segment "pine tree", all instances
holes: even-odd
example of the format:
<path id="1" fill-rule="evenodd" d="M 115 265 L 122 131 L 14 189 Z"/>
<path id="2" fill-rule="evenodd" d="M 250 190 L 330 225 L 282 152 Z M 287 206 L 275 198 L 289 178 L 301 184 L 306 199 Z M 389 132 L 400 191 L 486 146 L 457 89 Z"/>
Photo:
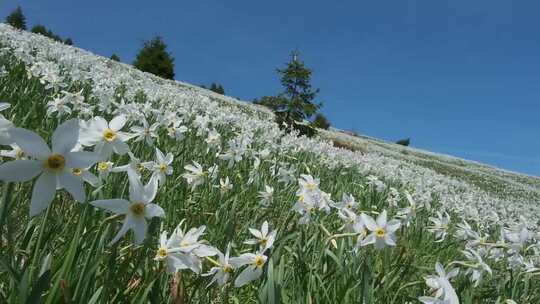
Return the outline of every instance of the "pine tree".
<path id="1" fill-rule="evenodd" d="M 295 121 L 301 121 L 310 118 L 322 105 L 312 101 L 319 92 L 319 89 L 312 90 L 311 82 L 311 69 L 307 68 L 303 62 L 299 60 L 299 52 L 293 52 L 291 61 L 288 62 L 285 69 L 277 69 L 277 71 L 281 76 L 281 83 L 285 90 L 282 94 L 288 98 L 288 104 L 285 105 L 286 117 Z"/>
<path id="2" fill-rule="evenodd" d="M 327 129 L 330 127 L 330 123 L 326 117 L 321 113 L 317 113 L 319 114 L 316 114 L 314 119 L 311 126 L 322 129 Z"/>
<path id="3" fill-rule="evenodd" d="M 222 85 L 220 83 L 217 88 L 216 93 L 223 94 L 221 95 L 225 95 L 225 91 Z"/>
<path id="4" fill-rule="evenodd" d="M 210 86 L 209 90 L 210 90 L 216 93 L 220 94 L 225 95 L 225 92 L 223 86 L 220 84 L 212 83 Z"/>
<path id="5" fill-rule="evenodd" d="M 161 37 L 156 37 L 148 41 L 144 42 L 143 46 L 139 52 L 133 64 L 135 67 L 143 71 L 168 79 L 174 79 L 174 59 L 171 54 L 167 52 L 166 45 Z"/>
<path id="6" fill-rule="evenodd" d="M 111 60 L 119 62 L 121 61 L 119 56 L 117 54 L 113 53 L 110 58 Z"/>
<path id="7" fill-rule="evenodd" d="M 266 96 L 254 102 L 266 106 L 275 111 L 277 123 L 281 126 L 285 126 L 287 130 L 295 129 L 300 130 L 301 134 L 312 135 L 316 131 L 301 122 L 311 118 L 320 108 L 323 105 L 314 101 L 315 97 L 319 92 L 319 89 L 313 89 L 311 85 L 311 78 L 312 72 L 299 58 L 299 52 L 293 52 L 290 60 L 284 69 L 276 69 L 281 77 L 281 83 L 284 89 L 282 93 L 277 96 Z"/>
<path id="8" fill-rule="evenodd" d="M 47 37 L 59 42 L 64 42 L 61 37 L 55 34 L 44 26 L 40 24 L 39 24 L 32 27 L 31 32 L 33 33 L 40 34 Z"/>
<path id="9" fill-rule="evenodd" d="M 73 45 L 73 42 L 71 38 L 68 38 L 64 40 L 64 44 L 69 45 Z"/>
<path id="10" fill-rule="evenodd" d="M 10 15 L 6 17 L 6 23 L 18 29 L 25 30 L 26 30 L 26 19 L 24 15 L 20 6 L 17 6 L 17 7 Z"/>
<path id="11" fill-rule="evenodd" d="M 397 144 L 405 146 L 409 146 L 410 144 L 410 138 L 405 138 L 407 139 L 403 139 L 396 141 L 396 145 Z"/>

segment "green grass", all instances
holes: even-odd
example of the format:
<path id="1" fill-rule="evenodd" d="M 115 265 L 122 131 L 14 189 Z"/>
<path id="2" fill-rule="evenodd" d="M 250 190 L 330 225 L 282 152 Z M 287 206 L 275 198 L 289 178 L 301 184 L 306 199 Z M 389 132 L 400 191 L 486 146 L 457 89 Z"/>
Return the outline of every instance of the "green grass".
<path id="1" fill-rule="evenodd" d="M 249 238 L 248 227 L 258 228 L 266 219 L 279 233 L 262 278 L 243 288 L 207 286 L 210 279 L 185 271 L 177 276 L 183 290 L 177 303 L 418 303 L 418 297 L 428 293 L 423 277 L 434 272 L 434 264 L 439 261 L 446 265 L 455 260 L 463 260 L 463 244 L 450 236 L 444 242 L 435 242 L 434 236 L 426 230 L 431 212 L 421 208 L 411 226 L 403 226 L 397 233 L 397 246 L 378 251 L 371 246 L 362 247 L 358 253 L 352 252 L 356 240 L 348 235 L 331 240 L 331 236 L 339 233 L 341 222 L 334 212 L 329 213 L 319 212 L 309 225 L 298 225 L 298 215 L 291 210 L 296 198 L 297 184 L 284 185 L 269 173 L 272 163 L 286 162 L 296 167 L 299 173 L 311 174 L 321 180 L 321 188 L 338 201 L 344 192 L 353 194 L 367 213 L 375 213 L 385 209 L 394 217 L 398 208 L 387 205 L 388 190 L 377 191 L 367 185 L 367 177 L 354 169 L 341 166 L 329 168 L 315 154 L 304 152 L 276 151 L 256 169 L 261 179 L 253 184 L 246 183 L 253 168 L 253 159 L 245 159 L 231 167 L 215 157 L 215 151 L 208 153 L 204 139 L 191 130 L 181 142 L 172 141 L 163 129 L 156 144 L 162 151 L 174 153 L 174 173 L 160 189 L 155 201 L 166 211 L 164 220 L 152 220 L 145 242 L 137 247 L 129 236 L 113 246 L 107 245 L 118 229 L 120 220 L 86 203 L 77 203 L 65 192 L 59 190 L 52 204 L 45 213 L 33 218 L 27 217 L 32 183 L 3 183 L 0 220 L 1 245 L 0 254 L 0 303 L 167 303 L 173 301 L 171 289 L 175 277 L 165 272 L 163 265 L 154 261 L 160 230 L 171 231 L 183 219 L 187 227 L 207 226 L 206 241 L 221 250 L 232 242 L 234 255 L 254 250 L 242 242 Z M 8 54 L 0 57 L 0 65 L 6 65 L 10 75 L 0 78 L 0 99 L 10 102 L 11 108 L 3 114 L 17 126 L 32 130 L 49 139 L 59 120 L 45 117 L 46 104 L 57 92 L 45 89 L 38 79 L 28 78 L 24 65 Z M 540 303 L 540 281 L 537 276 L 509 271 L 503 261 L 490 263 L 494 273 L 474 288 L 463 272 L 453 283 L 462 303 L 499 303 L 510 298 L 520 303 Z M 183 167 L 195 160 L 207 168 L 215 163 L 219 164 L 219 177 L 229 177 L 235 187 L 224 195 L 215 187 L 216 181 L 209 181 L 192 192 L 182 177 Z M 127 179 L 123 172 L 109 175 L 104 186 L 97 191 L 87 188 L 88 200 L 127 197 Z M 260 207 L 258 193 L 266 184 L 274 187 L 275 193 L 271 207 Z M 67 91 L 76 92 L 83 89 L 87 100 L 98 102 L 92 91 L 92 83 L 73 83 L 68 81 Z M 154 149 L 142 143 L 130 143 L 131 150 L 143 160 L 154 159 Z M 237 135 L 225 126 L 217 126 L 224 142 Z M 397 181 L 386 180 L 386 186 L 397 187 L 402 194 L 407 186 Z M 115 156 L 112 161 L 117 165 L 126 164 L 129 158 Z M 256 142 L 253 149 L 263 149 L 264 143 Z M 257 130 L 253 138 L 258 138 L 265 130 Z M 435 210 L 439 207 L 435 198 L 431 203 Z M 449 230 L 450 235 L 455 231 L 454 221 Z M 402 198 L 399 206 L 406 206 L 406 200 Z M 203 269 L 208 270 L 211 264 L 206 262 Z M 50 268 L 44 266 L 50 258 Z M 195 118 L 190 114 L 188 124 Z M 144 94 L 137 99 L 145 100 Z"/>

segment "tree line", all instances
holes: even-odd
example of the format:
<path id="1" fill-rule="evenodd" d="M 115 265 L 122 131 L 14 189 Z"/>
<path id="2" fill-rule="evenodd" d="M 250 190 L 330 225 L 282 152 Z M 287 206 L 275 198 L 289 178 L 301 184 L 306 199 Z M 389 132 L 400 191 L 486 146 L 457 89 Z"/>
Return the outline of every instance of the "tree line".
<path id="1" fill-rule="evenodd" d="M 6 17 L 6 23 L 18 29 L 23 30 L 27 30 L 26 18 L 20 6 L 18 6 L 11 14 Z M 47 37 L 59 42 L 69 45 L 73 45 L 72 39 L 68 37 L 69 38 L 64 39 L 57 35 L 49 29 L 44 26 L 45 25 L 40 24 L 36 24 L 29 30 L 33 33 L 39 34 Z"/>

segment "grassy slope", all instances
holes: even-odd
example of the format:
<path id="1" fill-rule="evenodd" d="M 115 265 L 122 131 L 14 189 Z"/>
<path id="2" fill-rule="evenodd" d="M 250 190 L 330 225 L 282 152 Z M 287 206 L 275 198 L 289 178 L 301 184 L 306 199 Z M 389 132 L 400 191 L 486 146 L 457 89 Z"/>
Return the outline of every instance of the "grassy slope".
<path id="1" fill-rule="evenodd" d="M 505 198 L 509 197 L 535 201 L 540 201 L 540 178 L 503 170 L 476 162 L 445 155 L 438 154 L 422 150 L 399 145 L 364 136 L 353 136 L 338 130 L 334 129 L 329 132 L 323 131 L 321 137 L 332 140 L 336 139 L 361 146 L 362 148 L 375 153 L 380 153 L 388 157 L 401 161 L 411 162 L 419 166 L 433 170 L 438 173 L 445 175 L 464 181 L 501 198 Z"/>
<path id="2" fill-rule="evenodd" d="M 377 191 L 367 184 L 366 173 L 349 166 L 327 165 L 319 155 L 295 149 L 277 150 L 255 170 L 252 158 L 248 157 L 231 167 L 208 152 L 203 136 L 197 134 L 193 121 L 198 110 L 186 114 L 186 124 L 192 129 L 181 142 L 170 140 L 163 131 L 157 144 L 161 150 L 174 153 L 174 174 L 161 189 L 156 200 L 167 211 L 164 221 L 152 221 L 146 241 L 142 246 L 134 246 L 129 237 L 115 246 L 106 245 L 120 225 L 105 213 L 86 204 L 76 204 L 66 193 L 59 193 L 47 213 L 32 219 L 27 217 L 31 183 L 2 184 L 3 194 L 10 193 L 6 224 L 0 227 L 2 235 L 0 286 L 0 302 L 15 302 L 24 300 L 35 291 L 43 287 L 43 299 L 50 303 L 66 302 L 87 303 L 92 299 L 104 302 L 147 302 L 163 303 L 170 300 L 171 276 L 164 273 L 163 266 L 152 261 L 160 229 L 172 230 L 181 219 L 190 227 L 206 225 L 208 229 L 205 239 L 222 250 L 231 241 L 234 255 L 252 250 L 241 243 L 248 237 L 247 227 L 259 227 L 264 219 L 279 229 L 279 235 L 262 279 L 244 288 L 204 288 L 209 280 L 188 272 L 183 273 L 187 299 L 194 303 L 245 303 L 266 302 L 305 303 L 394 303 L 415 302 L 427 289 L 423 283 L 423 276 L 433 273 L 433 266 L 437 260 L 446 265 L 452 261 L 462 259 L 460 252 L 464 245 L 451 237 L 437 244 L 433 235 L 426 232 L 431 213 L 424 209 L 418 210 L 415 223 L 398 231 L 398 246 L 380 251 L 364 246 L 358 254 L 351 251 L 356 239 L 349 237 L 339 237 L 333 246 L 326 231 L 337 234 L 342 223 L 335 214 L 317 213 L 311 225 L 297 225 L 298 216 L 291 209 L 298 185 L 283 185 L 270 173 L 272 164 L 296 167 L 297 173 L 309 173 L 321 179 L 321 188 L 338 200 L 343 193 L 351 193 L 360 201 L 362 210 L 369 214 L 385 209 L 394 217 L 398 209 L 387 204 L 388 191 Z M 33 130 L 48 138 L 58 123 L 54 118 L 44 119 L 45 105 L 55 94 L 34 77 L 27 78 L 27 68 L 8 53 L 0 57 L 0 65 L 7 66 L 9 75 L 0 78 L 0 99 L 9 101 L 13 106 L 6 114 L 16 125 Z M 532 302 L 540 300 L 540 290 L 529 287 L 539 283 L 536 278 L 517 278 L 507 271 L 504 262 L 489 262 L 495 274 L 474 288 L 464 273 L 454 280 L 453 284 L 463 303 L 491 303 L 509 298 Z M 235 188 L 224 195 L 215 187 L 216 181 L 208 181 L 193 192 L 181 177 L 182 168 L 193 160 L 199 161 L 206 168 L 216 162 L 220 167 L 219 177 L 230 177 Z M 196 102 L 207 97 L 220 106 L 220 112 L 246 113 L 267 121 L 273 116 L 267 111 L 181 83 L 174 83 L 143 75 L 161 86 L 167 84 L 196 92 Z M 99 197 L 126 197 L 126 178 L 121 174 L 112 174 L 99 192 L 89 193 L 90 200 Z M 82 89 L 89 102 L 96 103 L 92 84 L 67 81 L 66 91 L 76 92 Z M 260 207 L 258 193 L 266 183 L 275 188 L 274 204 L 269 208 Z M 40 265 L 47 254 L 52 254 L 50 284 L 43 286 L 38 279 Z M 153 159 L 154 149 L 141 143 L 131 143 L 131 148 L 141 160 Z M 240 135 L 226 123 L 216 121 L 216 129 L 222 134 L 223 142 Z M 399 181 L 383 179 L 387 186 L 396 188 L 403 194 L 404 189 Z M 248 185 L 247 180 L 252 171 L 260 175 L 258 181 Z M 142 99 L 129 94 L 120 96 L 137 103 Z M 254 142 L 252 149 L 256 152 L 268 143 Z M 257 129 L 254 138 L 262 138 L 267 129 Z M 127 163 L 126 156 L 112 160 L 118 164 Z M 136 79 L 140 73 L 123 66 Z M 405 162 L 389 149 L 388 155 Z M 399 201 L 400 206 L 407 206 L 403 195 Z M 368 142 L 367 149 L 375 148 L 375 142 Z M 436 210 L 438 203 L 436 199 L 430 202 Z M 459 214 L 452 213 L 453 218 L 460 218 Z M 31 36 L 38 43 L 41 38 Z M 95 113 L 109 117 L 107 113 Z M 373 154 L 381 153 L 379 148 Z M 456 230 L 453 225 L 450 234 Z"/>

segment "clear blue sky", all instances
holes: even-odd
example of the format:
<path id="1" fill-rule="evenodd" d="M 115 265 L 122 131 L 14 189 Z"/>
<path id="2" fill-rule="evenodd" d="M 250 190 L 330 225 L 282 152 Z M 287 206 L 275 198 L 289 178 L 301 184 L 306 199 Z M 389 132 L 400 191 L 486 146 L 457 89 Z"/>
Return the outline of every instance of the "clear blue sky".
<path id="1" fill-rule="evenodd" d="M 335 126 L 388 140 L 411 137 L 413 146 L 475 160 L 512 170 L 540 176 L 540 2 L 523 0 L 455 1 L 282 1 L 206 0 L 190 1 L 114 1 L 110 0 L 76 1 L 71 0 L 21 1 L 0 1 L 0 16 L 6 16 L 16 5 L 21 4 L 30 26 L 40 22 L 64 37 L 71 37 L 77 46 L 105 56 L 117 53 L 124 62 L 131 62 L 143 40 L 159 34 L 164 38 L 176 60 L 176 79 L 195 84 L 222 83 L 228 95 L 247 100 L 277 93 L 280 89 L 275 69 L 287 61 L 290 50 L 299 49 L 307 65 L 314 69 L 313 84 L 321 89 L 320 98 L 325 103 L 324 112 Z"/>

